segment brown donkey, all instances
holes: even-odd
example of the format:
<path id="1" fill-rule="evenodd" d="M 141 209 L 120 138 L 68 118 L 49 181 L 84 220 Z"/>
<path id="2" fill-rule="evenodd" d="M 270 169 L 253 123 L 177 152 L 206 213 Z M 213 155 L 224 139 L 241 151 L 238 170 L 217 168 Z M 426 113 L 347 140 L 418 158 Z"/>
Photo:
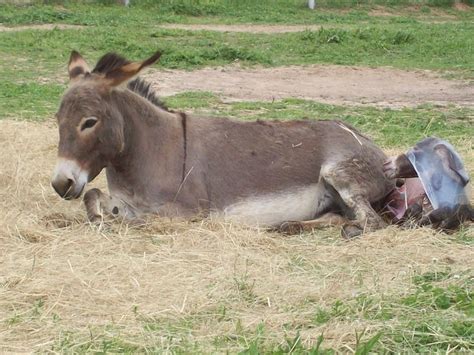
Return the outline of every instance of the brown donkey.
<path id="1" fill-rule="evenodd" d="M 160 104 L 147 84 L 138 79 L 129 82 L 127 87 L 119 87 L 160 58 L 159 52 L 143 62 L 130 62 L 114 54 L 107 54 L 101 58 L 94 69 L 90 72 L 85 61 L 77 52 L 72 52 L 69 64 L 70 87 L 63 97 L 57 116 L 60 135 L 57 166 L 51 183 L 59 195 L 66 199 L 74 199 L 80 196 L 86 184 L 92 181 L 105 167 L 110 197 L 96 189 L 89 190 L 84 197 L 89 219 L 93 221 L 110 214 L 132 219 L 150 213 L 165 216 L 190 217 L 197 214 L 222 216 L 226 219 L 249 225 L 276 227 L 289 231 L 305 229 L 332 224 L 345 224 L 356 226 L 356 230 L 376 230 L 385 224 L 372 207 L 392 190 L 394 182 L 384 177 L 383 166 L 386 156 L 373 142 L 352 127 L 339 121 L 324 121 L 310 120 L 285 122 L 271 121 L 242 122 L 224 118 L 201 117 L 168 111 Z"/>

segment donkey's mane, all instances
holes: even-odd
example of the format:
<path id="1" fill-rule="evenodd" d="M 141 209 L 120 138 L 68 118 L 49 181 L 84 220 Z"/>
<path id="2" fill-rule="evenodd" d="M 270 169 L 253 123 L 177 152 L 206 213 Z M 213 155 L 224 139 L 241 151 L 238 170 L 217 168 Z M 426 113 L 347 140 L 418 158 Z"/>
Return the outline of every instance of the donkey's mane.
<path id="1" fill-rule="evenodd" d="M 165 110 L 169 110 L 158 97 L 155 92 L 151 87 L 151 84 L 142 79 L 138 77 L 127 83 L 127 88 L 132 91 L 146 99 L 156 106 L 157 106 Z M 111 71 L 121 67 L 132 62 L 119 55 L 111 52 L 106 54 L 100 58 L 92 72 L 93 73 L 105 74 Z"/>
<path id="2" fill-rule="evenodd" d="M 151 84 L 142 79 L 138 77 L 133 80 L 127 83 L 127 88 L 132 91 L 136 93 L 149 101 L 156 106 L 168 111 L 168 109 L 166 106 L 159 98 L 151 87 Z"/>

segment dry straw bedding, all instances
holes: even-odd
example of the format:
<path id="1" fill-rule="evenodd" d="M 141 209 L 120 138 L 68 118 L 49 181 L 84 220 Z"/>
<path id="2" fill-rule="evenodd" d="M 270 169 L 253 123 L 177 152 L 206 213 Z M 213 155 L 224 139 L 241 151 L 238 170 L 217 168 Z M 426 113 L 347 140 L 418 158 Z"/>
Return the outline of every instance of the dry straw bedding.
<path id="1" fill-rule="evenodd" d="M 55 162 L 57 135 L 55 124 L 51 122 L 39 124 L 23 122 L 0 121 L 0 138 L 3 164 L 0 173 L 1 212 L 0 244 L 0 351 L 46 350 L 59 343 L 68 331 L 72 332 L 78 342 L 86 342 L 98 334 L 117 334 L 131 344 L 160 345 L 167 333 L 166 326 L 154 338 L 144 327 L 144 323 L 170 324 L 193 320 L 189 330 L 181 329 L 182 336 L 209 345 L 216 336 L 233 334 L 239 321 L 244 329 L 253 329 L 263 320 L 268 338 L 283 340 L 286 324 L 293 328 L 303 325 L 302 338 L 305 344 L 313 343 L 324 330 L 326 347 L 354 343 L 354 329 L 376 330 L 382 324 L 343 322 L 307 327 L 318 306 L 328 306 L 338 299 L 349 299 L 359 294 L 374 294 L 400 296 L 413 291 L 411 275 L 449 265 L 453 272 L 465 273 L 472 269 L 472 247 L 453 242 L 445 235 L 426 230 L 401 231 L 390 228 L 351 242 L 343 242 L 334 229 L 301 236 L 288 237 L 261 231 L 245 229 L 215 221 L 190 222 L 151 220 L 147 226 L 137 227 L 112 222 L 99 229 L 87 225 L 81 203 L 61 201 L 49 187 L 49 178 Z M 218 321 L 223 305 L 227 315 Z M 114 330 L 103 330 L 111 323 Z M 100 181 L 94 185 L 104 186 L 104 181 Z"/>

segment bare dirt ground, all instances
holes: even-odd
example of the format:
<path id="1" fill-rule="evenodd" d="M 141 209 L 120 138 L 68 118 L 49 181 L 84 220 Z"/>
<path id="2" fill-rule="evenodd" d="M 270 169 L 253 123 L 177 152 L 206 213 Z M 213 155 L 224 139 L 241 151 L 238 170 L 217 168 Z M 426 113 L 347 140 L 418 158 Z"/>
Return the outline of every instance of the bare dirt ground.
<path id="1" fill-rule="evenodd" d="M 294 66 L 271 68 L 244 69 L 237 66 L 218 68 L 206 68 L 194 71 L 172 70 L 149 71 L 144 77 L 152 83 L 160 95 L 167 96 L 186 91 L 210 91 L 218 94 L 225 100 L 246 100 L 265 101 L 290 97 L 315 100 L 320 102 L 332 104 L 371 105 L 391 107 L 415 106 L 420 104 L 429 103 L 444 105 L 453 104 L 474 107 L 474 83 L 444 79 L 429 71 L 407 71 L 389 68 L 378 68 L 314 65 L 303 67 Z"/>
<path id="2" fill-rule="evenodd" d="M 230 25 L 206 24 L 166 24 L 159 26 L 160 28 L 188 30 L 193 31 L 204 30 L 208 31 L 227 32 L 263 33 L 277 33 L 300 32 L 306 30 L 319 30 L 322 25 L 260 25 L 252 24 Z"/>
<path id="3" fill-rule="evenodd" d="M 337 299 L 348 300 L 362 294 L 398 297 L 413 291 L 412 275 L 450 266 L 450 272 L 463 274 L 473 267 L 472 248 L 451 241 L 448 236 L 425 229 L 406 231 L 389 228 L 351 242 L 342 241 L 335 231 L 320 231 L 310 235 L 289 237 L 212 221 L 188 223 L 156 220 L 138 229 L 117 222 L 96 229 L 87 223 L 80 201 L 62 201 L 50 187 L 49 181 L 56 157 L 57 129 L 53 122 L 33 123 L 2 120 L 0 126 L 2 168 L 0 174 L 0 352 L 60 351 L 62 343 L 74 352 L 74 346 L 96 341 L 100 349 L 103 337 L 117 337 L 127 344 L 167 347 L 173 342 L 196 342 L 213 351 L 212 340 L 234 334 L 241 328 L 252 332 L 260 322 L 265 322 L 266 339 L 280 341 L 285 337 L 285 328 L 304 329 L 301 333 L 303 345 L 314 344 L 321 332 L 325 335 L 325 346 L 355 345 L 355 330 L 373 334 L 382 326 L 398 326 L 397 318 L 377 323 L 371 320 L 341 321 L 318 325 L 313 323 L 315 307 L 329 307 Z M 146 331 L 146 324 L 155 325 L 154 331 Z M 101 179 L 95 186 L 104 186 Z M 219 318 L 223 308 L 226 314 Z"/>
<path id="4" fill-rule="evenodd" d="M 434 23 L 449 21 L 454 21 L 458 18 L 454 14 L 447 12 L 445 9 L 432 7 L 428 8 L 422 5 L 413 5 L 411 6 L 407 6 L 401 9 L 394 8 L 381 6 L 375 6 L 368 14 L 375 17 L 383 17 L 406 16 L 414 16 L 418 20 L 425 22 Z M 464 11 L 466 7 L 464 4 L 457 4 L 462 6 L 455 5 L 452 7 L 458 10 Z M 422 12 L 420 11 L 423 7 L 429 11 Z M 468 5 L 467 9 L 469 9 Z"/>
<path id="5" fill-rule="evenodd" d="M 85 27 L 85 26 L 78 25 L 58 24 L 45 24 L 31 25 L 27 25 L 11 27 L 4 26 L 0 24 L 0 32 L 14 32 L 28 30 L 49 30 L 58 29 L 62 30 L 69 29 L 81 29 Z"/>

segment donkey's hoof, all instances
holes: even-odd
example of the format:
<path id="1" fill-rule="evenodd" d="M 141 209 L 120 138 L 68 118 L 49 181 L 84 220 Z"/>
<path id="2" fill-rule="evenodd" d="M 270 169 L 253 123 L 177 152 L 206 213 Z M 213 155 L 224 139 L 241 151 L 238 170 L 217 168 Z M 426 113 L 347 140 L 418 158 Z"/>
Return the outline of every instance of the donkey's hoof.
<path id="1" fill-rule="evenodd" d="M 88 219 L 91 224 L 100 224 L 103 220 L 103 216 L 99 214 L 88 214 Z"/>
<path id="2" fill-rule="evenodd" d="M 341 234 L 344 239 L 351 239 L 355 237 L 359 236 L 363 234 L 363 229 L 355 225 L 354 225 L 349 224 L 342 227 Z"/>
<path id="3" fill-rule="evenodd" d="M 304 229 L 304 228 L 301 222 L 295 221 L 288 221 L 290 222 L 285 222 L 280 225 L 278 229 L 278 231 L 284 234 L 291 235 L 297 234 L 301 233 Z"/>
<path id="4" fill-rule="evenodd" d="M 400 156 L 390 158 L 384 163 L 383 168 L 384 173 L 386 177 L 390 179 L 416 177 L 417 174 L 413 166 L 408 158 L 405 154 L 398 155 Z"/>

